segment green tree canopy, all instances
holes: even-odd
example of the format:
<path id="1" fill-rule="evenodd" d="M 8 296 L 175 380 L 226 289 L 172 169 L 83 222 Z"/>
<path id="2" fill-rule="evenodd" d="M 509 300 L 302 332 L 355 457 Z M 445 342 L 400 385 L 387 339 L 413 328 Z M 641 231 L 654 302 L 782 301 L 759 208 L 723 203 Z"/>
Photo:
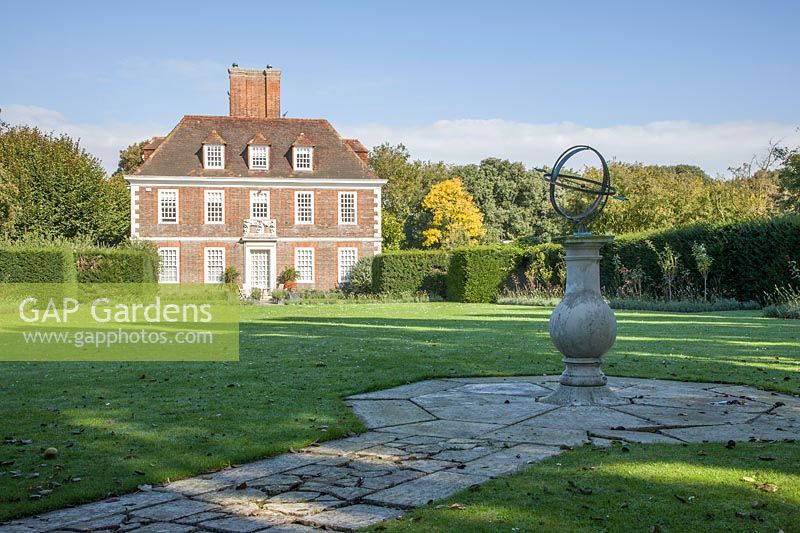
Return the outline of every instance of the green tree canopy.
<path id="1" fill-rule="evenodd" d="M 786 154 L 783 165 L 778 174 L 778 179 L 781 191 L 781 197 L 780 204 L 784 209 L 793 211 L 800 212 L 800 151 L 794 151 Z"/>
<path id="2" fill-rule="evenodd" d="M 752 175 L 725 180 L 713 179 L 698 167 L 687 165 L 666 166 L 619 163 L 611 163 L 609 167 L 612 178 L 612 184 L 626 200 L 622 201 L 610 200 L 602 214 L 592 226 L 593 231 L 620 234 L 654 229 L 669 228 L 700 222 L 727 222 L 765 216 L 773 212 L 776 189 L 774 177 L 769 171 L 759 171 Z M 599 173 L 594 169 L 589 173 L 597 177 Z"/>
<path id="3" fill-rule="evenodd" d="M 478 165 L 468 165 L 453 167 L 452 174 L 459 176 L 484 216 L 484 222 L 487 231 L 486 240 L 492 242 L 503 240 L 511 240 L 521 237 L 532 237 L 545 241 L 559 233 L 560 223 L 556 218 L 548 199 L 546 185 L 540 173 L 526 168 L 522 163 L 496 158 L 486 158 Z"/>
<path id="4" fill-rule="evenodd" d="M 9 236 L 16 239 L 28 234 L 36 234 L 46 237 L 61 237 L 70 239 L 85 235 L 97 243 L 114 244 L 126 239 L 129 229 L 129 204 L 128 195 L 123 183 L 111 182 L 97 159 L 89 154 L 68 136 L 42 132 L 37 128 L 23 125 L 15 126 L 0 123 L 0 160 L 4 166 L 7 180 L 16 190 L 16 215 Z"/>
<path id="5" fill-rule="evenodd" d="M 19 210 L 19 206 L 17 202 L 18 190 L 16 186 L 11 182 L 5 169 L 0 164 L 0 235 L 6 236 L 13 231 L 15 221 Z"/>
<path id="6" fill-rule="evenodd" d="M 411 161 L 409 153 L 405 146 L 401 144 L 395 146 L 385 143 L 372 149 L 369 158 L 370 167 L 377 177 L 387 180 L 382 192 L 382 199 L 383 209 L 395 215 L 403 222 L 413 213 L 417 210 L 423 198 L 432 185 L 448 178 L 450 174 L 448 169 L 444 163 L 423 162 L 419 160 Z"/>
<path id="7" fill-rule="evenodd" d="M 114 174 L 114 176 L 130 175 L 138 169 L 144 161 L 143 156 L 144 147 L 149 144 L 150 140 L 145 140 L 131 144 L 120 152 L 118 167 Z"/>

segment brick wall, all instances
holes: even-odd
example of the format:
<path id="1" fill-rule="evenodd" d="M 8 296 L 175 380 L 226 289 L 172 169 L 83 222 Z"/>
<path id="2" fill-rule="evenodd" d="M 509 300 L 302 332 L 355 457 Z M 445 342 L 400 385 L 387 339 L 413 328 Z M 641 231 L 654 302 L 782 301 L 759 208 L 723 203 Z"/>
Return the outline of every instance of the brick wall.
<path id="1" fill-rule="evenodd" d="M 270 191 L 270 217 L 276 220 L 277 233 L 275 269 L 277 274 L 287 266 L 294 266 L 296 247 L 315 248 L 314 283 L 298 285 L 303 288 L 331 289 L 338 285 L 339 264 L 338 249 L 342 247 L 358 249 L 358 258 L 377 253 L 380 249 L 375 242 L 362 240 L 380 238 L 379 212 L 380 196 L 372 189 L 340 189 L 357 194 L 357 225 L 338 225 L 338 189 L 303 188 L 245 187 L 211 188 L 207 190 L 223 190 L 225 194 L 224 224 L 205 224 L 205 189 L 201 187 L 162 187 L 178 190 L 178 224 L 158 224 L 158 187 L 139 187 L 136 196 L 137 229 L 139 238 L 155 238 L 156 247 L 174 247 L 180 250 L 180 282 L 185 283 L 204 283 L 204 247 L 225 247 L 226 266 L 234 266 L 240 272 L 242 284 L 246 281 L 245 249 L 247 245 L 236 241 L 243 236 L 242 220 L 250 217 L 250 191 Z M 314 192 L 314 224 L 296 225 L 294 209 L 295 194 L 297 190 Z"/>
<path id="2" fill-rule="evenodd" d="M 207 190 L 224 190 L 225 204 L 225 224 L 205 224 L 205 189 L 201 187 L 160 187 L 178 190 L 178 224 L 158 224 L 158 187 L 140 187 L 138 191 L 138 212 L 139 236 L 178 237 L 241 237 L 243 233 L 242 226 L 243 219 L 250 217 L 250 191 L 269 191 L 270 201 L 270 217 L 276 220 L 278 237 L 374 237 L 376 220 L 375 206 L 378 200 L 373 189 L 340 189 L 357 193 L 357 225 L 338 225 L 338 189 L 245 187 L 211 188 Z M 295 215 L 294 211 L 295 191 L 314 191 L 314 224 L 295 225 Z"/>
<path id="3" fill-rule="evenodd" d="M 245 69 L 234 67 L 229 69 L 230 85 L 229 96 L 230 116 L 235 117 L 268 118 L 280 118 L 280 111 L 281 71 L 274 69 Z"/>

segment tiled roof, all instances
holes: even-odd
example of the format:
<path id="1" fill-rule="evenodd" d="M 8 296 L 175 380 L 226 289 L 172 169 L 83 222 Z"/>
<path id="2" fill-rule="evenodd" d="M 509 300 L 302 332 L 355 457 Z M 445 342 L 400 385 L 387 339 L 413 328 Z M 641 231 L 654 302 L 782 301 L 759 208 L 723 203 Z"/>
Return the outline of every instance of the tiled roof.
<path id="1" fill-rule="evenodd" d="M 292 144 L 292 146 L 314 147 L 315 145 L 302 131 Z"/>
<path id="2" fill-rule="evenodd" d="M 149 176 L 242 176 L 374 179 L 374 175 L 367 166 L 326 120 L 316 119 L 274 118 L 276 119 L 186 115 L 177 125 L 155 151 L 139 168 L 134 174 Z M 202 165 L 202 144 L 214 131 L 226 144 L 224 169 L 204 169 Z M 247 166 L 247 145 L 257 134 L 266 139 L 271 147 L 269 170 L 250 171 Z M 292 166 L 292 145 L 302 133 L 314 147 L 314 170 L 294 173 Z"/>
<path id="3" fill-rule="evenodd" d="M 202 142 L 202 144 L 226 144 L 225 140 L 219 134 L 216 129 L 213 129 L 205 138 Z"/>
<path id="4" fill-rule="evenodd" d="M 357 139 L 344 139 L 345 143 L 352 149 L 356 152 L 366 152 L 370 151 Z"/>
<path id="5" fill-rule="evenodd" d="M 269 145 L 269 143 L 267 139 L 259 132 L 253 136 L 247 144 L 250 145 Z"/>
<path id="6" fill-rule="evenodd" d="M 154 136 L 149 140 L 148 144 L 143 147 L 143 150 L 154 150 L 164 141 L 165 137 L 163 136 Z"/>

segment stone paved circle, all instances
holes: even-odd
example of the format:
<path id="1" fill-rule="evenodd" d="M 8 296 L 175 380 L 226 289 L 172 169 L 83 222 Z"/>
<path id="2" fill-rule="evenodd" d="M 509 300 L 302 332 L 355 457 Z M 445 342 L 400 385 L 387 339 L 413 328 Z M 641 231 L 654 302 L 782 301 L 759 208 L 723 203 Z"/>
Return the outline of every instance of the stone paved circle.
<path id="1" fill-rule="evenodd" d="M 346 402 L 371 430 L 358 436 L 318 444 L 289 454 L 155 487 L 148 491 L 0 524 L 0 532 L 92 531 L 249 533 L 259 531 L 275 533 L 329 530 L 349 531 L 401 516 L 405 510 L 421 506 L 560 453 L 564 447 L 588 444 L 606 446 L 615 441 L 634 443 L 670 443 L 755 440 L 768 441 L 800 439 L 800 397 L 773 393 L 743 386 L 627 378 L 609 378 L 609 384 L 620 399 L 619 405 L 596 407 L 562 407 L 536 402 L 557 386 L 557 377 L 459 378 L 429 380 L 348 398 Z"/>

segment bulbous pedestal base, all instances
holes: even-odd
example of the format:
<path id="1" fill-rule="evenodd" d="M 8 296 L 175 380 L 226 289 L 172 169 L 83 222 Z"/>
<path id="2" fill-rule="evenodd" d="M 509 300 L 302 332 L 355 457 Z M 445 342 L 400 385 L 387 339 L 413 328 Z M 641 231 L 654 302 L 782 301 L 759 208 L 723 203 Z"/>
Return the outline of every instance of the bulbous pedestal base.
<path id="1" fill-rule="evenodd" d="M 613 312 L 601 296 L 599 278 L 600 249 L 611 237 L 585 236 L 571 236 L 563 239 L 567 269 L 565 296 L 554 310 L 550 319 L 550 336 L 555 346 L 564 356 L 563 361 L 566 367 L 560 378 L 558 389 L 548 396 L 541 398 L 540 402 L 561 405 L 613 405 L 622 403 L 607 386 L 607 379 L 600 368 L 603 354 L 613 346 L 616 335 L 616 320 Z"/>

